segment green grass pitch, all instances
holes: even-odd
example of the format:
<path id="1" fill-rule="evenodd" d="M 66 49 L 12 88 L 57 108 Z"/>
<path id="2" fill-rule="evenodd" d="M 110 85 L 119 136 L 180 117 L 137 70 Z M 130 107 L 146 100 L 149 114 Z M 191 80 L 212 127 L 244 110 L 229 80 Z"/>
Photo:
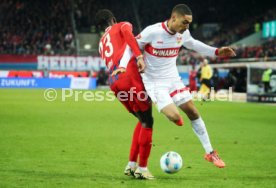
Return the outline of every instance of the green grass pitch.
<path id="1" fill-rule="evenodd" d="M 206 124 L 213 147 L 218 150 L 227 165 L 226 169 L 219 169 L 203 159 L 204 151 L 199 141 L 193 132 L 187 117 L 183 114 L 186 123 L 185 127 L 178 127 L 171 123 L 154 109 L 155 122 L 154 126 L 153 145 L 148 167 L 157 179 L 152 181 L 142 181 L 124 176 L 123 171 L 127 162 L 132 132 L 137 120 L 129 114 L 119 102 L 87 102 L 83 100 L 76 102 L 69 100 L 62 102 L 60 98 L 53 102 L 47 102 L 43 97 L 43 90 L 7 89 L 0 89 L 0 187 L 118 187 L 216 187 L 276 187 L 276 107 L 271 105 L 242 103 L 219 102 L 197 103 L 196 104 Z M 184 160 L 184 165 L 180 172 L 173 175 L 169 175 L 162 172 L 159 165 L 159 160 L 162 154 L 171 150 L 180 153 Z"/>

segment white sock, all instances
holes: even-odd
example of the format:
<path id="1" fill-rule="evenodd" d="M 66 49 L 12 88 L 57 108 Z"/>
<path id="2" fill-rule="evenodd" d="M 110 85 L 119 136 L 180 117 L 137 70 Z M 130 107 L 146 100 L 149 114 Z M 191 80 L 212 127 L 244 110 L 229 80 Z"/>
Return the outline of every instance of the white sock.
<path id="1" fill-rule="evenodd" d="M 148 168 L 146 167 L 139 167 L 139 168 L 142 172 L 147 171 L 148 171 Z"/>
<path id="2" fill-rule="evenodd" d="M 128 164 L 128 166 L 133 167 L 131 168 L 136 167 L 136 162 L 133 161 L 129 161 Z"/>
<path id="3" fill-rule="evenodd" d="M 205 124 L 201 117 L 198 118 L 198 119 L 191 121 L 193 130 L 194 132 L 198 137 L 202 145 L 205 150 L 206 153 L 209 153 L 213 151 L 213 149 L 211 145 L 207 130 L 206 129 Z"/>

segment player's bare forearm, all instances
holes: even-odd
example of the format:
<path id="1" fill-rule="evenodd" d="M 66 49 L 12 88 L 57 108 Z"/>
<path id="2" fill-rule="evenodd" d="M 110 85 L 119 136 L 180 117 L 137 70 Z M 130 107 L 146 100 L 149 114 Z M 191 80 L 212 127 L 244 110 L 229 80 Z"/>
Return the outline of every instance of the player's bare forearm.
<path id="1" fill-rule="evenodd" d="M 119 68 L 115 70 L 114 70 L 111 75 L 112 76 L 114 76 L 118 74 L 126 72 L 126 69 L 124 68 Z"/>

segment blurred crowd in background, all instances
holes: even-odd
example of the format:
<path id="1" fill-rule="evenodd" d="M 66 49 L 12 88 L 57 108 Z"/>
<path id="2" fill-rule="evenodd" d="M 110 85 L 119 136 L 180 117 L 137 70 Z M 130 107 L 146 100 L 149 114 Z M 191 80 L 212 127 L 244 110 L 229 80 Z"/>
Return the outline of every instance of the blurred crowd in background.
<path id="1" fill-rule="evenodd" d="M 171 10 L 175 5 L 184 2 L 177 0 L 166 0 L 162 1 L 150 0 L 140 0 L 132 1 L 122 0 L 118 1 L 104 0 L 50 0 L 46 1 L 28 0 L 0 0 L 0 54 L 27 54 L 66 55 L 76 55 L 76 33 L 98 33 L 97 29 L 94 22 L 94 16 L 99 9 L 106 8 L 111 9 L 118 21 L 127 21 L 131 22 L 133 26 L 134 34 L 138 34 L 141 30 L 147 26 L 155 23 L 164 21 L 170 17 Z M 259 32 L 262 28 L 262 22 L 276 19 L 276 9 L 273 2 L 260 3 L 256 0 L 246 1 L 237 1 L 233 4 L 226 0 L 216 1 L 210 1 L 195 0 L 187 2 L 193 12 L 193 22 L 190 27 L 190 31 L 194 37 L 212 46 L 223 46 L 230 45 L 243 38 L 253 33 Z M 231 59 L 238 59 L 251 58 L 264 61 L 272 57 L 276 57 L 276 42 L 275 38 L 265 39 L 262 44 L 251 46 L 234 46 L 237 56 Z M 244 80 L 245 74 L 243 70 L 234 69 L 229 71 L 229 75 L 223 79 L 212 78 L 213 82 L 216 88 L 222 88 L 231 85 L 236 85 L 235 90 L 240 91 L 244 91 Z M 177 61 L 177 65 L 199 65 L 203 57 L 196 53 L 182 48 L 179 53 Z M 197 35 L 201 25 L 207 23 L 216 23 L 219 28 L 207 36 L 199 36 Z M 105 71 L 101 70 L 98 74 L 99 76 L 98 83 L 103 85 L 107 84 L 107 77 Z M 216 63 L 227 62 L 229 59 L 212 58 L 208 58 L 210 63 Z"/>
<path id="2" fill-rule="evenodd" d="M 51 0 L 47 1 L 25 0 L 1 0 L 0 5 L 0 54 L 76 54 L 74 40 L 75 40 L 74 31 L 81 32 L 96 32 L 96 28 L 94 25 L 94 17 L 97 10 L 104 8 L 108 8 L 112 10 L 119 21 L 127 20 L 133 24 L 134 28 L 134 33 L 138 34 L 140 30 L 151 24 L 165 20 L 169 18 L 172 7 L 181 1 L 175 0 L 167 0 L 160 2 L 153 0 L 139 0 L 132 2 L 124 0 L 113 2 L 109 0 L 93 0 L 89 1 L 79 0 Z M 219 1 L 215 3 L 211 1 L 202 1 L 197 0 L 188 3 L 193 11 L 193 23 L 190 28 L 192 34 L 202 23 L 219 23 L 220 29 L 205 38 L 201 38 L 202 41 L 214 46 L 222 46 L 229 45 L 251 33 L 261 30 L 261 23 L 266 20 L 272 20 L 276 18 L 276 9 L 269 3 L 260 4 L 255 0 L 250 1 L 250 4 L 242 1 L 231 3 L 225 0 Z M 237 58 L 275 56 L 275 39 L 263 45 L 248 48 L 242 46 L 237 48 Z M 152 7 L 158 7 L 154 9 L 156 10 L 152 11 Z M 180 64 L 186 64 L 183 60 Z"/>
<path id="3" fill-rule="evenodd" d="M 270 57 L 276 57 L 276 40 L 274 39 L 275 40 L 268 41 L 263 44 L 259 46 L 247 47 L 238 47 L 234 48 L 236 53 L 236 56 L 231 58 L 231 60 L 250 58 L 253 58 L 252 61 L 259 61 L 257 60 L 265 61 Z M 190 65 L 198 64 L 202 59 L 202 57 L 197 53 L 182 48 L 179 53 L 178 59 L 177 60 L 177 64 L 180 65 L 187 65 L 192 64 Z M 210 63 L 218 63 L 227 62 L 228 58 L 211 58 L 207 57 L 208 60 L 209 58 Z"/>
<path id="4" fill-rule="evenodd" d="M 70 15 L 70 6 L 68 6 L 69 0 L 54 1 L 39 1 L 31 0 L 27 1 L 1 0 L 0 5 L 0 54 L 74 54 L 73 34 L 73 30 Z"/>

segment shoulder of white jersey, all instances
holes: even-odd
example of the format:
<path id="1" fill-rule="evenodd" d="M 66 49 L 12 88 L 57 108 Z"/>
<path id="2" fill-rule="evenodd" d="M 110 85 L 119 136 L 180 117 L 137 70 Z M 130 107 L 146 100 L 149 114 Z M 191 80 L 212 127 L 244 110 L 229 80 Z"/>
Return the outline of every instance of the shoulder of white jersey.
<path id="1" fill-rule="evenodd" d="M 184 37 L 190 37 L 191 35 L 189 29 L 188 29 L 184 31 L 182 35 Z"/>
<path id="2" fill-rule="evenodd" d="M 151 32 L 149 33 L 155 32 L 159 30 L 162 30 L 162 23 L 160 23 L 162 22 L 151 25 L 148 26 L 142 31 L 147 32 Z"/>
<path id="3" fill-rule="evenodd" d="M 162 27 L 162 22 L 157 22 L 159 23 L 156 23 L 150 26 L 157 27 Z"/>
<path id="4" fill-rule="evenodd" d="M 162 29 L 162 22 L 161 22 L 148 26 L 149 27 L 152 29 Z"/>
<path id="5" fill-rule="evenodd" d="M 187 28 L 186 32 L 185 30 L 183 34 L 182 33 L 182 38 L 183 42 L 188 41 L 186 40 L 192 39 L 192 37 L 190 32 Z"/>

